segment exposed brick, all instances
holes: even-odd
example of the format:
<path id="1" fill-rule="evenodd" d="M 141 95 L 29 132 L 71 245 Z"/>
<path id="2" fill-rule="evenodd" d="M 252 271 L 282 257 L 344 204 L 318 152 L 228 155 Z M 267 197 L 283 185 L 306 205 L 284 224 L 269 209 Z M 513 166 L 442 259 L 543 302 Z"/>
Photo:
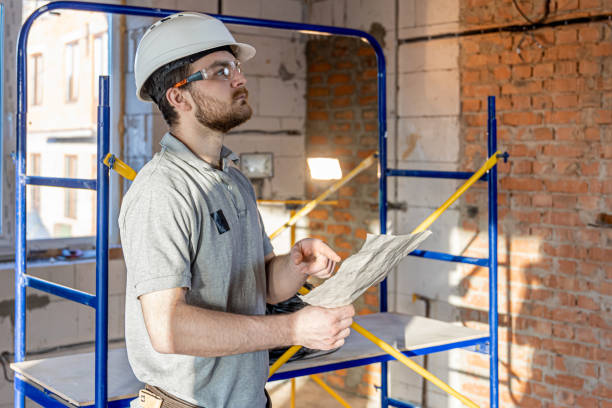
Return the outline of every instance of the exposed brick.
<path id="1" fill-rule="evenodd" d="M 350 234 L 352 230 L 350 226 L 338 224 L 332 224 L 327 226 L 327 232 L 331 234 Z"/>
<path id="2" fill-rule="evenodd" d="M 310 64 L 308 70 L 310 72 L 328 72 L 332 67 L 330 63 L 326 62 L 319 62 L 317 63 Z"/>
<path id="3" fill-rule="evenodd" d="M 308 92 L 308 96 L 311 97 L 316 97 L 325 96 L 329 95 L 329 89 L 324 87 L 309 87 Z"/>
<path id="4" fill-rule="evenodd" d="M 324 209 L 313 209 L 308 215 L 309 218 L 311 218 L 319 220 L 327 220 L 329 216 L 328 210 Z"/>
<path id="5" fill-rule="evenodd" d="M 506 80 L 510 78 L 512 73 L 511 69 L 508 66 L 504 65 L 500 65 L 502 66 L 498 66 L 493 69 L 494 78 L 499 81 Z"/>
<path id="6" fill-rule="evenodd" d="M 338 97 L 333 99 L 332 102 L 332 106 L 335 107 L 346 107 L 350 105 L 351 103 L 352 102 L 350 97 L 342 96 L 344 97 Z"/>
<path id="7" fill-rule="evenodd" d="M 576 29 L 572 28 L 565 28 L 557 31 L 556 36 L 556 43 L 559 44 L 573 44 L 577 42 L 578 34 Z"/>
<path id="8" fill-rule="evenodd" d="M 523 178 L 509 177 L 501 180 L 501 184 L 503 189 L 520 191 L 540 191 L 542 188 L 542 182 L 539 180 L 531 177 L 527 178 Z"/>
<path id="9" fill-rule="evenodd" d="M 333 94 L 336 96 L 340 96 L 353 94 L 355 91 L 355 85 L 342 85 L 335 87 L 333 90 Z"/>
<path id="10" fill-rule="evenodd" d="M 512 69 L 512 77 L 515 79 L 522 79 L 529 78 L 532 74 L 532 69 L 530 65 L 523 65 L 519 66 L 514 66 Z"/>
<path id="11" fill-rule="evenodd" d="M 568 180 L 564 179 L 565 180 L 558 180 L 554 181 L 550 180 L 545 181 L 546 189 L 552 192 L 575 193 L 586 193 L 588 190 L 588 184 L 583 181 Z"/>
<path id="12" fill-rule="evenodd" d="M 345 74 L 332 74 L 328 76 L 327 82 L 330 84 L 346 83 L 350 81 L 351 79 L 349 75 Z"/>
<path id="13" fill-rule="evenodd" d="M 594 42 L 599 42 L 601 35 L 601 27 L 597 25 L 590 25 L 585 27 L 581 27 L 578 31 L 578 36 L 581 43 Z"/>
<path id="14" fill-rule="evenodd" d="M 591 46 L 591 53 L 593 57 L 611 56 L 612 54 L 612 44 L 608 41 Z"/>
<path id="15" fill-rule="evenodd" d="M 553 104 L 555 108 L 570 108 L 572 107 L 577 108 L 578 100 L 578 95 L 574 94 L 560 94 L 562 95 L 557 95 L 553 97 Z"/>
<path id="16" fill-rule="evenodd" d="M 584 149 L 578 146 L 567 145 L 557 144 L 550 144 L 544 146 L 543 150 L 543 154 L 548 156 L 557 157 L 568 157 L 577 158 L 581 157 L 584 153 Z"/>
<path id="17" fill-rule="evenodd" d="M 329 114 L 325 111 L 312 111 L 308 112 L 308 119 L 310 120 L 325 121 L 329 119 Z"/>
<path id="18" fill-rule="evenodd" d="M 611 124 L 612 122 L 612 110 L 597 110 L 595 114 L 595 123 L 600 124 Z"/>
<path id="19" fill-rule="evenodd" d="M 510 113 L 507 113 L 502 116 L 502 123 L 505 125 L 517 126 L 520 125 L 533 125 L 541 123 L 541 116 L 538 114 L 530 112 L 514 112 Z"/>
<path id="20" fill-rule="evenodd" d="M 533 135 L 536 141 L 540 141 L 551 140 L 553 139 L 553 134 L 552 129 L 548 128 L 539 128 L 533 130 Z"/>
<path id="21" fill-rule="evenodd" d="M 352 120 L 354 116 L 354 114 L 352 110 L 346 110 L 344 111 L 339 111 L 334 113 L 334 119 L 343 120 Z"/>
<path id="22" fill-rule="evenodd" d="M 544 88 L 549 91 L 554 92 L 573 92 L 577 91 L 578 87 L 577 79 L 573 78 L 565 78 L 563 79 L 553 79 L 545 81 Z"/>
<path id="23" fill-rule="evenodd" d="M 351 69 L 355 66 L 354 65 L 351 61 L 338 61 L 335 66 L 337 69 L 342 70 L 346 70 Z"/>
<path id="24" fill-rule="evenodd" d="M 537 78 L 545 78 L 552 77 L 554 70 L 554 64 L 552 63 L 542 63 L 534 66 L 533 71 L 533 76 Z"/>
<path id="25" fill-rule="evenodd" d="M 314 144 L 327 144 L 328 142 L 328 140 L 327 135 L 318 135 L 314 134 L 316 135 L 311 135 L 309 138 L 309 143 Z"/>
<path id="26" fill-rule="evenodd" d="M 566 111 L 546 112 L 545 121 L 552 124 L 562 124 L 577 123 L 580 118 L 580 111 L 571 111 Z"/>

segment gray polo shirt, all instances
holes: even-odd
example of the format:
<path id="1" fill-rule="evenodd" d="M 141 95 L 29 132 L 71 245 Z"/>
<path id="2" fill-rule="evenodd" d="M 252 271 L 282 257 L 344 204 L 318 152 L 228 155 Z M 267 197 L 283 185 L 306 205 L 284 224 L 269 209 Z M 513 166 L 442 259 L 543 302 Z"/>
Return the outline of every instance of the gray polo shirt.
<path id="1" fill-rule="evenodd" d="M 215 169 L 195 155 L 175 137 L 168 133 L 161 140 L 162 150 L 142 168 L 124 198 L 118 219 L 127 272 L 125 335 L 129 361 L 136 376 L 140 381 L 156 386 L 189 402 L 209 408 L 265 407 L 264 387 L 268 373 L 268 352 L 264 351 L 216 358 L 206 358 L 183 355 L 160 354 L 153 349 L 144 323 L 139 296 L 150 292 L 179 287 L 187 287 L 186 302 L 203 308 L 239 314 L 265 315 L 266 278 L 264 257 L 273 250 L 264 229 L 250 181 L 231 164 L 237 162 L 237 156 L 224 147 L 222 151 L 222 170 Z"/>

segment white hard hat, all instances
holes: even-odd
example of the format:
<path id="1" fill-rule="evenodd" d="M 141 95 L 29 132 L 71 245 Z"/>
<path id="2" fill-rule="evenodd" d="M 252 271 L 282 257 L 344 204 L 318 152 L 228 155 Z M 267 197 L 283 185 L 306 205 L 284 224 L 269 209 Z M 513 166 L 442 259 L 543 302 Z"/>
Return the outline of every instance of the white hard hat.
<path id="1" fill-rule="evenodd" d="M 148 28 L 139 43 L 136 53 L 134 67 L 137 97 L 143 101 L 153 101 L 148 94 L 142 92 L 143 85 L 151 75 L 159 68 L 171 62 L 200 52 L 226 46 L 230 46 L 236 57 L 243 62 L 255 56 L 255 48 L 247 44 L 237 43 L 232 35 L 221 21 L 206 14 L 194 12 L 180 12 L 161 19 Z"/>

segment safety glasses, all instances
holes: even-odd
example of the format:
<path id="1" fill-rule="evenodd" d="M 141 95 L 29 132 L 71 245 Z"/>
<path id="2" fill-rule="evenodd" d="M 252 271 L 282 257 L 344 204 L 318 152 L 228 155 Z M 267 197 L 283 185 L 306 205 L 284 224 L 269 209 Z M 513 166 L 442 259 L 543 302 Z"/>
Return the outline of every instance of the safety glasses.
<path id="1" fill-rule="evenodd" d="M 227 81 L 232 80 L 237 72 L 242 73 L 240 62 L 236 60 L 232 61 L 215 62 L 212 66 L 198 71 L 173 85 L 174 88 L 178 88 L 192 82 L 200 80 L 210 80 Z"/>

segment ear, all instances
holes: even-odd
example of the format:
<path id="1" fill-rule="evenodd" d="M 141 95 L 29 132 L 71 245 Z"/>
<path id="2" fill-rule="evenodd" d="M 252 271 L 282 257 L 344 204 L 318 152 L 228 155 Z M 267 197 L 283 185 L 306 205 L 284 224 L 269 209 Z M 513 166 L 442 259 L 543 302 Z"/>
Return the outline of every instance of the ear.
<path id="1" fill-rule="evenodd" d="M 191 96 L 188 92 L 181 89 L 172 87 L 167 90 L 165 95 L 171 106 L 172 106 L 179 112 L 189 112 L 192 108 L 192 102 Z"/>

